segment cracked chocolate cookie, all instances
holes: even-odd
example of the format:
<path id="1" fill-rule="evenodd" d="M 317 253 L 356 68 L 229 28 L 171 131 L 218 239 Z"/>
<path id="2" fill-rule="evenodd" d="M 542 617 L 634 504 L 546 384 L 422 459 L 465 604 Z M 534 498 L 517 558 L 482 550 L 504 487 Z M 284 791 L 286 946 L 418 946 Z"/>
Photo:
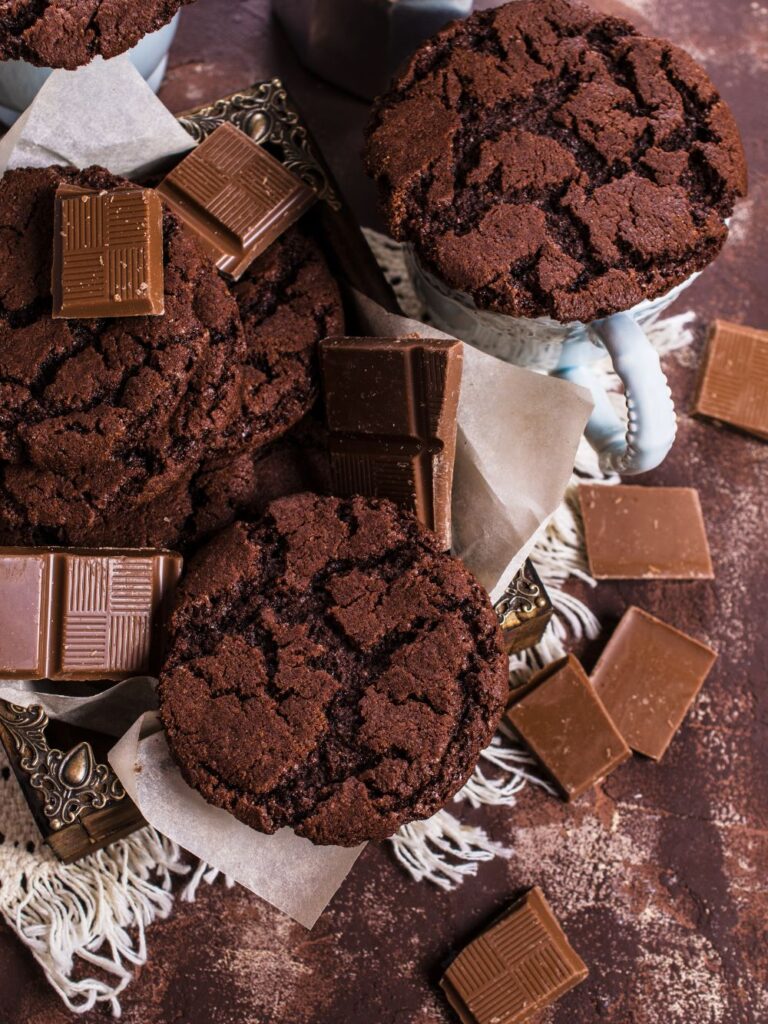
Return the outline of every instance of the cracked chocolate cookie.
<path id="1" fill-rule="evenodd" d="M 631 24 L 566 0 L 520 0 L 453 23 L 419 49 L 388 93 L 378 101 L 367 133 L 366 169 L 377 181 L 385 214 L 394 237 L 412 243 L 425 266 L 451 287 L 471 295 L 478 307 L 511 315 L 589 321 L 662 294 L 708 264 L 723 246 L 735 200 L 746 192 L 746 162 L 734 118 L 703 70 L 688 54 L 667 41 L 641 36 Z"/>
<path id="2" fill-rule="evenodd" d="M 327 498 L 305 493 L 275 501 L 257 523 L 238 522 L 216 537 L 194 560 L 182 585 L 171 623 L 171 641 L 159 685 L 161 712 L 171 750 L 186 780 L 211 803 L 224 808 L 250 826 L 269 834 L 286 825 L 316 843 L 353 846 L 367 839 L 383 839 L 406 822 L 431 816 L 463 785 L 495 729 L 508 693 L 507 659 L 502 653 L 497 621 L 486 594 L 459 561 L 441 552 L 435 538 L 412 515 L 383 500 Z"/>
<path id="3" fill-rule="evenodd" d="M 251 518 L 262 514 L 271 501 L 305 491 L 330 493 L 330 467 L 325 430 L 314 417 L 307 417 L 285 435 L 255 451 L 249 450 L 233 457 L 221 457 L 204 462 L 198 470 L 147 505 L 125 518 L 99 525 L 91 531 L 90 545 L 100 547 L 122 546 L 173 549 L 187 555 L 207 539 L 239 518 Z"/>
<path id="4" fill-rule="evenodd" d="M 229 429 L 240 415 L 245 344 L 237 306 L 212 264 L 170 211 L 164 214 L 165 315 L 104 320 L 54 320 L 51 316 L 51 259 L 55 189 L 62 182 L 98 189 L 126 183 L 95 167 L 85 171 L 51 168 L 9 171 L 0 181 L 0 543 L 88 543 L 95 529 L 106 522 L 123 523 L 136 510 L 157 497 L 230 442 Z"/>
<path id="5" fill-rule="evenodd" d="M 145 35 L 161 28 L 172 19 L 181 7 L 194 0 L 61 0 L 0 0 L 0 60 L 20 59 L 39 66 L 74 69 L 89 63 L 97 54 L 107 59 L 129 50 Z"/>
<path id="6" fill-rule="evenodd" d="M 228 432 L 234 448 L 264 444 L 284 433 L 306 415 L 318 397 L 319 381 L 317 345 L 324 337 L 344 333 L 344 318 L 340 292 L 320 248 L 305 228 L 296 225 L 278 239 L 246 272 L 243 278 L 230 287 L 238 305 L 244 328 L 247 350 L 243 371 L 243 411 Z"/>

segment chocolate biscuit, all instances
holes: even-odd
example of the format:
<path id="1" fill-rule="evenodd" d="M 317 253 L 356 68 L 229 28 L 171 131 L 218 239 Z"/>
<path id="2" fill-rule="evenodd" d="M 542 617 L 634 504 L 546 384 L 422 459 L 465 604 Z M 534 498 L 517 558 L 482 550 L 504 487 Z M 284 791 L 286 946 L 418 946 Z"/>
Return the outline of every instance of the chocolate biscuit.
<path id="1" fill-rule="evenodd" d="M 159 29 L 169 22 L 183 6 L 194 0 L 111 0 L 44 0 L 14 0 L 0 5 L 0 60 L 23 60 L 35 65 L 73 70 L 88 63 L 97 55 L 108 59 L 126 51 L 138 43 L 143 36 Z"/>
<path id="2" fill-rule="evenodd" d="M 667 41 L 644 37 L 629 23 L 568 0 L 521 0 L 452 23 L 418 49 L 389 92 L 378 101 L 367 133 L 366 168 L 379 187 L 383 209 L 394 237 L 412 244 L 423 263 L 450 287 L 471 295 L 478 307 L 510 315 L 587 321 L 632 307 L 642 299 L 661 295 L 707 265 L 723 246 L 735 199 L 746 192 L 746 164 L 735 120 L 701 67 L 686 53 Z"/>
<path id="3" fill-rule="evenodd" d="M 286 825 L 316 843 L 353 846 L 367 839 L 383 839 L 407 821 L 431 816 L 463 785 L 495 729 L 507 696 L 508 674 L 495 615 L 487 596 L 459 561 L 441 552 L 436 538 L 411 515 L 388 502 L 361 498 L 341 499 L 302 494 L 274 502 L 257 523 L 238 522 L 215 538 L 192 563 L 172 616 L 170 647 L 159 685 L 161 713 L 172 752 L 190 785 L 250 826 L 269 834 Z"/>
<path id="4" fill-rule="evenodd" d="M 91 544 L 91 532 L 105 522 L 121 522 L 194 470 L 204 458 L 229 448 L 233 424 L 241 414 L 245 345 L 238 307 L 212 265 L 169 210 L 163 217 L 165 315 L 107 319 L 52 320 L 51 279 L 54 197 L 61 183 L 96 190 L 128 185 L 100 168 L 78 171 L 53 167 L 9 171 L 0 183 L 0 544 Z"/>

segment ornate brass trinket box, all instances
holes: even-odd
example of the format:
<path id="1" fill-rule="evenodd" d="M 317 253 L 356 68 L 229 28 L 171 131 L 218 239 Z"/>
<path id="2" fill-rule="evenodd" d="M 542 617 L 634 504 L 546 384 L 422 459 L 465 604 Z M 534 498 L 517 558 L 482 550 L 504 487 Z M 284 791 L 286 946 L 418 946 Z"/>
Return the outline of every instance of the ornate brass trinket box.
<path id="1" fill-rule="evenodd" d="M 496 603 L 495 608 L 502 630 L 502 635 L 506 652 L 512 654 L 529 648 L 539 643 L 554 613 L 554 609 L 546 590 L 530 560 L 527 559 L 500 600 Z"/>
<path id="2" fill-rule="evenodd" d="M 145 822 L 106 760 L 106 752 L 113 743 L 111 739 L 51 720 L 41 706 L 23 707 L 0 700 L 0 740 L 45 842 L 63 863 L 72 863 L 143 827 Z"/>

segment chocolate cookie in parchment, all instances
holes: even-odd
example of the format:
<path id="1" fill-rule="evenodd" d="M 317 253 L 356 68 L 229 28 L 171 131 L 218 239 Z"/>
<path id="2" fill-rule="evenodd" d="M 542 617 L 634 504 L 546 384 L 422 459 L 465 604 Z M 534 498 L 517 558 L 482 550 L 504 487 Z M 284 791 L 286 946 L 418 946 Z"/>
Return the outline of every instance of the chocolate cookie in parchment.
<path id="1" fill-rule="evenodd" d="M 108 59 L 126 51 L 138 43 L 143 36 L 159 29 L 172 20 L 181 7 L 194 0 L 61 0 L 1 0 L 0 5 L 0 60 L 18 59 L 40 66 L 73 70 L 88 63 L 97 55 Z"/>
<path id="2" fill-rule="evenodd" d="M 192 561 L 172 617 L 170 646 L 159 684 L 161 714 L 172 752 L 186 780 L 211 803 L 224 808 L 250 826 L 269 834 L 286 825 L 318 844 L 353 846 L 367 839 L 383 839 L 406 822 L 431 816 L 463 785 L 496 727 L 508 693 L 507 659 L 502 652 L 497 621 L 487 595 L 459 561 L 440 551 L 437 539 L 410 514 L 383 500 L 326 498 L 304 493 L 274 502 L 256 523 L 238 522 L 219 535 Z"/>
<path id="3" fill-rule="evenodd" d="M 643 36 L 629 23 L 568 0 L 523 0 L 477 13 L 446 28 L 420 47 L 387 93 L 377 102 L 368 131 L 365 168 L 378 184 L 383 209 L 394 237 L 410 243 L 427 269 L 450 288 L 470 295 L 479 308 L 516 316 L 592 321 L 665 293 L 707 265 L 722 248 L 735 200 L 746 193 L 746 166 L 739 133 L 730 111 L 697 61 L 668 41 Z"/>

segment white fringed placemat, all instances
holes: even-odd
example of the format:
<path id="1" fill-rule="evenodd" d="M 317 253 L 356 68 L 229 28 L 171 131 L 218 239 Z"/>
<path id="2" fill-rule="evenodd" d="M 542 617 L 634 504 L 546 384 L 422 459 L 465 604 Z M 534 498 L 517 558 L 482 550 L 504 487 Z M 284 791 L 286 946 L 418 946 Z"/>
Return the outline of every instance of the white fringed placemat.
<path id="1" fill-rule="evenodd" d="M 53 988 L 73 1012 L 83 1013 L 100 1004 L 109 1006 L 116 1017 L 120 1017 L 120 994 L 130 982 L 133 968 L 147 961 L 145 930 L 156 920 L 169 916 L 174 903 L 173 878 L 186 878 L 179 897 L 192 901 L 200 881 L 212 882 L 218 873 L 203 863 L 192 870 L 179 848 L 149 827 L 74 865 L 61 865 L 41 842 L 37 829 L 4 756 L 0 753 L 0 914 L 40 964 Z M 590 584 L 575 496 L 578 480 L 602 480 L 593 451 L 583 442 L 578 453 L 576 469 L 564 501 L 537 543 L 532 558 L 555 606 L 555 615 L 539 647 L 512 659 L 509 670 L 521 679 L 538 667 L 564 654 L 567 638 L 596 637 L 599 626 L 589 609 L 562 589 L 569 576 L 577 576 Z M 448 890 L 478 870 L 479 863 L 510 853 L 480 828 L 465 824 L 452 812 L 444 809 L 430 819 L 403 827 L 391 840 L 396 857 L 416 880 L 427 880 Z M 517 794 L 530 782 L 549 788 L 537 774 L 533 758 L 501 730 L 484 753 L 470 781 L 453 800 L 452 811 L 464 801 L 473 806 L 514 804 Z M 424 316 L 407 278 L 401 247 L 384 236 L 367 231 L 368 240 L 406 315 L 419 319 Z M 648 333 L 662 355 L 691 344 L 692 312 L 659 321 Z M 618 392 L 619 383 L 607 366 L 600 371 L 608 387 Z"/>

